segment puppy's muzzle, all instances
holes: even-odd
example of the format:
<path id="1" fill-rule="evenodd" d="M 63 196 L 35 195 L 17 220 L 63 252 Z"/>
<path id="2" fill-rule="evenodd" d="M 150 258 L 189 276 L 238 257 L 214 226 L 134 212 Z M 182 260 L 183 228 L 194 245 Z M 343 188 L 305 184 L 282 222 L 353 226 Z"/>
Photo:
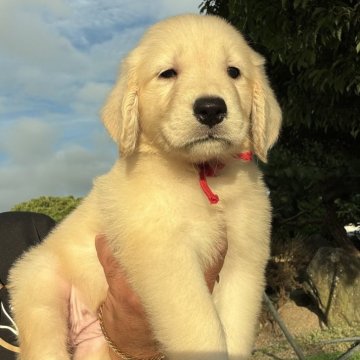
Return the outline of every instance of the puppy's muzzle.
<path id="1" fill-rule="evenodd" d="M 222 98 L 218 97 L 201 97 L 196 100 L 193 106 L 194 115 L 200 123 L 206 125 L 210 128 L 214 127 L 214 126 L 223 121 L 227 114 L 227 107 L 225 102 Z"/>

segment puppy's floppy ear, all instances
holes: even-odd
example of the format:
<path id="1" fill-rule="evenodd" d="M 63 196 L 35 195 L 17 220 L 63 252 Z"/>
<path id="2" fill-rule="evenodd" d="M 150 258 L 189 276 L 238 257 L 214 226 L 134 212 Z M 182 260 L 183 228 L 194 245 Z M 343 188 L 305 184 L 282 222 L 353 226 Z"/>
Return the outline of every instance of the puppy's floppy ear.
<path id="1" fill-rule="evenodd" d="M 281 110 L 274 93 L 270 86 L 264 69 L 265 59 L 257 53 L 253 52 L 252 57 L 253 62 L 256 67 L 255 75 L 255 80 L 253 84 L 253 93 L 251 119 L 251 133 L 254 151 L 257 156 L 261 161 L 266 162 L 267 160 L 267 152 L 276 141 L 278 137 L 282 119 Z"/>
<path id="2" fill-rule="evenodd" d="M 101 114 L 102 120 L 110 135 L 119 146 L 121 155 L 125 157 L 132 154 L 134 151 L 136 146 L 139 128 L 138 113 L 138 88 L 135 67 L 130 56 L 122 62 L 120 77 L 112 90 L 102 110 Z"/>

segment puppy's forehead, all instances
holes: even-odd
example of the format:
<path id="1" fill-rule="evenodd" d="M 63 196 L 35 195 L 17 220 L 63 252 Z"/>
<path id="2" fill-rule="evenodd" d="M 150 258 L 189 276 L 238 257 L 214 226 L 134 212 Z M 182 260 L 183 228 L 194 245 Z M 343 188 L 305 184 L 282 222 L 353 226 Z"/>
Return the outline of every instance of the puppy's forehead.
<path id="1" fill-rule="evenodd" d="M 157 23 L 148 29 L 143 38 L 146 41 L 150 39 L 155 41 L 158 36 L 159 40 L 165 37 L 174 37 L 181 41 L 188 40 L 186 41 L 191 41 L 195 38 L 203 39 L 216 34 L 218 35 L 223 34 L 229 36 L 235 36 L 239 34 L 234 28 L 223 19 L 217 16 L 201 15 L 182 15 L 178 16 L 172 17 Z"/>
<path id="2" fill-rule="evenodd" d="M 223 19 L 215 16 L 203 15 L 181 15 L 164 20 L 154 25 L 146 32 L 141 41 L 138 48 L 148 55 L 145 57 L 149 59 L 149 54 L 154 54 L 153 61 L 161 56 L 168 57 L 172 57 L 181 58 L 182 55 L 191 52 L 194 56 L 203 54 L 207 54 L 211 55 L 212 51 L 225 56 L 240 56 L 250 60 L 249 47 L 240 33 Z"/>

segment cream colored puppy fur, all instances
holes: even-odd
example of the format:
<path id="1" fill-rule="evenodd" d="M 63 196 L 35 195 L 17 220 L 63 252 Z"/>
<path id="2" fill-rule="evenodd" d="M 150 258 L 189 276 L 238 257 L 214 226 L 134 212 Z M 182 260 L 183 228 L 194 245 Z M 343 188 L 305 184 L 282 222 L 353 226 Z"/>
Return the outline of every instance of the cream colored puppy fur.
<path id="1" fill-rule="evenodd" d="M 94 239 L 96 234 L 105 233 L 114 253 L 126 271 L 130 282 L 144 304 L 156 338 L 169 359 L 247 359 L 251 352 L 264 284 L 264 271 L 269 253 L 271 211 L 266 189 L 256 164 L 234 159 L 233 155 L 245 150 L 252 150 L 264 162 L 268 150 L 277 138 L 281 120 L 281 113 L 264 71 L 264 59 L 250 48 L 236 30 L 220 18 L 208 16 L 186 15 L 168 19 L 153 26 L 123 62 L 120 76 L 102 112 L 103 121 L 113 139 L 119 144 L 121 156 L 109 173 L 96 179 L 92 190 L 75 211 L 55 228 L 42 244 L 30 250 L 11 270 L 11 295 L 15 318 L 20 330 L 21 360 L 67 360 L 71 358 L 67 351 L 68 321 L 68 292 L 71 285 L 78 289 L 86 305 L 95 313 L 106 296 L 107 284 L 95 252 Z M 211 128 L 199 122 L 194 115 L 194 100 L 204 96 L 222 97 L 228 107 L 225 120 Z M 208 177 L 209 187 L 221 197 L 218 204 L 211 205 L 200 187 L 197 164 L 203 162 L 222 162 L 225 166 L 216 177 Z M 204 269 L 211 265 L 217 257 L 221 241 L 226 237 L 228 242 L 228 253 L 213 295 L 209 293 L 204 278 Z M 108 349 L 105 344 L 99 351 L 88 355 L 86 359 L 108 359 Z M 240 69 L 241 77 L 233 79 L 226 70 L 231 66 Z M 169 69 L 176 69 L 177 77 L 163 78 L 158 75 Z"/>

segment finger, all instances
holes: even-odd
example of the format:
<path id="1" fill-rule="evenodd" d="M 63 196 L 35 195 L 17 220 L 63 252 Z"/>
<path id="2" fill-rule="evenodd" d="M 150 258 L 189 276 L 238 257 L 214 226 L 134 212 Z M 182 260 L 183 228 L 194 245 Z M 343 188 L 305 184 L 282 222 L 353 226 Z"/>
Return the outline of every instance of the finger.
<path id="1" fill-rule="evenodd" d="M 228 243 L 226 238 L 225 240 L 220 243 L 219 250 L 219 257 L 223 259 L 221 260 L 224 261 L 228 248 Z"/>
<path id="2" fill-rule="evenodd" d="M 95 238 L 95 245 L 98 257 L 104 271 L 109 287 L 109 292 L 116 303 L 119 304 L 130 312 L 143 315 L 144 311 L 139 299 L 132 289 L 128 281 L 124 271 L 113 255 L 110 249 L 105 236 L 103 235 L 97 235 Z M 111 299 L 108 296 L 107 300 Z"/>
<path id="3" fill-rule="evenodd" d="M 108 248 L 105 235 L 100 234 L 95 236 L 95 245 L 98 258 L 102 266 L 104 267 L 104 264 L 106 260 L 109 256 L 108 255 Z"/>
<path id="4" fill-rule="evenodd" d="M 116 272 L 120 270 L 120 267 L 113 254 L 110 248 L 105 235 L 97 235 L 95 238 L 95 245 L 97 253 L 99 260 L 105 271 L 106 272 Z"/>
<path id="5" fill-rule="evenodd" d="M 217 258 L 213 265 L 206 269 L 205 274 L 205 279 L 210 292 L 212 293 L 216 280 L 218 283 L 219 279 L 219 274 L 223 266 L 228 247 L 227 241 L 225 241 L 221 243 L 221 248 L 219 249 L 219 253 Z"/>
<path id="6" fill-rule="evenodd" d="M 217 262 L 207 270 L 206 269 L 205 275 L 205 279 L 210 292 L 212 293 L 215 283 L 218 279 L 220 270 L 221 270 L 223 262 L 221 259 Z"/>
<path id="7" fill-rule="evenodd" d="M 111 251 L 105 236 L 103 235 L 97 235 L 95 238 L 95 245 L 99 261 L 102 266 L 109 285 L 111 287 L 117 283 L 122 285 L 126 281 L 125 276 L 118 262 L 115 258 Z"/>

